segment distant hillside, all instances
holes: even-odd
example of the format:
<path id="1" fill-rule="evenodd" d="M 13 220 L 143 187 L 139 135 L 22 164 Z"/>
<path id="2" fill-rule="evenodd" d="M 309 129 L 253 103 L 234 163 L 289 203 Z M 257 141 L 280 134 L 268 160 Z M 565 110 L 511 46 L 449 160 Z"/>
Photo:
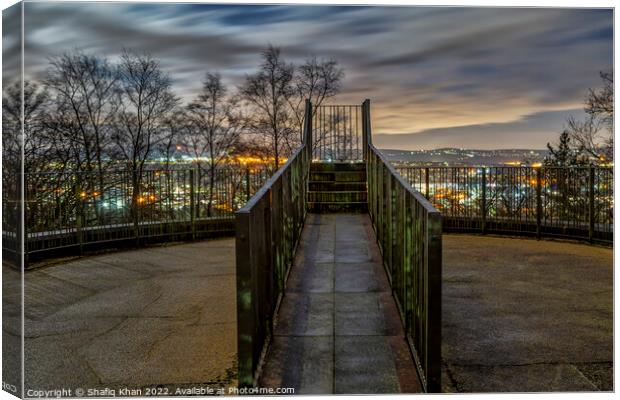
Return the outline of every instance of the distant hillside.
<path id="1" fill-rule="evenodd" d="M 509 165 L 519 162 L 527 164 L 542 162 L 548 152 L 547 150 L 529 149 L 509 149 L 487 150 L 444 148 L 432 150 L 423 150 L 413 151 L 394 149 L 381 149 L 381 151 L 390 161 L 394 162 L 412 164 L 433 164 L 466 165 Z"/>

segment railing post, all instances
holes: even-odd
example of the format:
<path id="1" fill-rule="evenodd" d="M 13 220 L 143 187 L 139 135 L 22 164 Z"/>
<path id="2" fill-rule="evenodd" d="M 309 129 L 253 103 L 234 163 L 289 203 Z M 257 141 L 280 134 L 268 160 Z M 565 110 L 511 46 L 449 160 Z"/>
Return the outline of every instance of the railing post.
<path id="1" fill-rule="evenodd" d="M 481 211 L 480 209 L 482 221 L 481 228 L 482 234 L 486 234 L 487 212 L 487 185 L 486 168 L 482 168 L 481 196 Z"/>
<path id="2" fill-rule="evenodd" d="M 428 331 L 428 367 L 427 374 L 426 391 L 430 393 L 437 393 L 441 392 L 441 350 L 442 320 L 442 225 L 441 214 L 438 212 L 427 213 L 428 219 L 428 226 L 426 231 L 428 244 L 426 258 L 427 262 L 428 286 L 428 313 L 427 317 Z"/>
<path id="3" fill-rule="evenodd" d="M 430 170 L 427 166 L 425 169 L 425 196 L 428 200 L 429 198 L 429 174 Z"/>
<path id="4" fill-rule="evenodd" d="M 386 225 L 386 234 L 387 234 L 385 250 L 387 260 L 385 260 L 387 264 L 393 280 L 395 274 L 393 258 L 394 248 L 394 188 L 393 190 L 394 182 L 393 183 L 394 177 L 386 167 L 386 178 L 387 188 L 386 195 L 387 197 L 386 202 L 387 206 Z"/>
<path id="5" fill-rule="evenodd" d="M 246 166 L 245 174 L 246 192 L 246 202 L 250 200 L 251 196 L 250 181 L 250 168 Z"/>
<path id="6" fill-rule="evenodd" d="M 190 216 L 191 232 L 191 236 L 192 240 L 195 240 L 195 183 L 194 181 L 195 177 L 195 173 L 194 169 L 189 169 L 190 191 Z"/>
<path id="7" fill-rule="evenodd" d="M 362 104 L 362 126 L 363 146 L 364 150 L 363 155 L 365 162 L 368 158 L 368 147 L 372 144 L 371 133 L 370 105 L 370 100 L 366 99 Z"/>
<path id="8" fill-rule="evenodd" d="M 306 147 L 306 152 L 307 156 L 306 161 L 308 164 L 311 163 L 313 154 L 313 140 L 312 123 L 313 115 L 312 104 L 310 99 L 306 99 L 305 108 L 305 116 L 304 127 L 305 131 L 304 140 L 304 144 L 307 148 Z"/>
<path id="9" fill-rule="evenodd" d="M 361 109 L 362 107 L 362 138 L 363 154 L 363 158 L 366 162 L 368 159 L 368 148 L 367 137 L 366 116 L 366 108 L 367 100 L 365 100 L 362 104 Z"/>
<path id="10" fill-rule="evenodd" d="M 83 252 L 83 244 L 84 240 L 83 236 L 84 210 L 84 203 L 83 194 L 81 189 L 78 194 L 79 198 L 76 211 L 76 231 L 77 241 L 79 248 L 79 253 L 82 254 Z"/>
<path id="11" fill-rule="evenodd" d="M 132 199 L 133 207 L 135 208 L 134 212 L 133 221 L 133 227 L 135 243 L 136 247 L 141 247 L 140 232 L 140 222 L 142 214 L 139 201 L 140 195 L 139 188 L 137 193 L 133 195 Z M 138 190 L 134 188 L 134 191 Z"/>
<path id="12" fill-rule="evenodd" d="M 305 153 L 301 159 L 301 164 L 302 174 L 305 180 L 302 196 L 303 200 L 304 217 L 308 206 L 307 186 L 307 182 L 309 178 L 310 171 L 310 167 L 313 157 L 313 126 L 312 122 L 313 118 L 313 112 L 311 100 L 306 98 L 303 131 L 304 141 L 303 146 L 305 146 Z"/>
<path id="13" fill-rule="evenodd" d="M 542 212 L 542 187 L 541 168 L 536 168 L 536 235 L 537 239 L 541 239 Z"/>
<path id="14" fill-rule="evenodd" d="M 589 190 L 589 200 L 588 204 L 589 208 L 589 241 L 592 242 L 594 238 L 595 220 L 595 171 L 594 166 L 591 165 L 589 169 L 589 178 L 588 182 Z"/>
<path id="15" fill-rule="evenodd" d="M 366 124 L 367 132 L 367 144 L 368 146 L 372 145 L 372 137 L 371 116 L 371 110 L 370 99 L 366 99 L 366 111 L 367 109 L 366 116 L 367 120 Z"/>
<path id="16" fill-rule="evenodd" d="M 236 213 L 236 274 L 237 312 L 238 368 L 238 387 L 253 387 L 254 371 L 256 364 L 255 356 L 256 338 L 256 323 L 260 318 L 256 302 L 256 277 L 253 273 L 253 263 L 255 255 L 252 249 L 252 242 L 250 218 L 250 213 Z"/>

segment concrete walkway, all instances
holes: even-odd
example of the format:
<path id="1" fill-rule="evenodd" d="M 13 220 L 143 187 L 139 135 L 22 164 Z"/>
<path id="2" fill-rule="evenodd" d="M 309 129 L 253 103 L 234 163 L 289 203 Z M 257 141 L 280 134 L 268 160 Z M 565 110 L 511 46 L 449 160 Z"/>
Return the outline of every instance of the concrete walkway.
<path id="1" fill-rule="evenodd" d="M 282 302 L 272 343 L 262 372 L 260 385 L 268 387 L 294 387 L 296 394 L 344 393 L 349 394 L 374 393 L 413 393 L 421 390 L 396 306 L 381 262 L 381 258 L 367 214 L 308 214 L 301 241 Z"/>

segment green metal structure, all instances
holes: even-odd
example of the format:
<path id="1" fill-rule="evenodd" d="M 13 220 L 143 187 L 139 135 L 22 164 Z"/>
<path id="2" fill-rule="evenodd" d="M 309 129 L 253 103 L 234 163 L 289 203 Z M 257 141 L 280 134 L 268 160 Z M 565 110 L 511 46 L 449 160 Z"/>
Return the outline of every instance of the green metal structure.
<path id="1" fill-rule="evenodd" d="M 369 212 L 390 281 L 423 389 L 428 392 L 439 392 L 441 380 L 441 218 L 439 212 L 404 180 L 372 144 L 370 109 L 370 101 L 366 100 L 361 106 L 327 106 L 314 110 L 309 100 L 306 105 L 303 144 L 291 158 L 236 215 L 237 296 L 238 304 L 238 352 L 239 386 L 256 386 L 262 360 L 268 348 L 288 272 L 293 260 L 307 210 L 318 212 Z"/>

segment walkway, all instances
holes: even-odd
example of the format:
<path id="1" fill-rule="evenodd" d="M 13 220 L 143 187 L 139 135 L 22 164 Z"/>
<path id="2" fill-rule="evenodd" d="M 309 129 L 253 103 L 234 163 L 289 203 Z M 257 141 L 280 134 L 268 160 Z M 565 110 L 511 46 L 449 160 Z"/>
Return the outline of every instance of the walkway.
<path id="1" fill-rule="evenodd" d="M 294 387 L 296 394 L 344 393 L 348 394 L 371 393 L 413 393 L 421 390 L 400 320 L 381 261 L 368 214 L 308 214 L 305 226 L 278 317 L 273 340 L 261 376 L 260 386 L 275 387 Z"/>
<path id="2" fill-rule="evenodd" d="M 444 392 L 573 391 L 613 390 L 613 249 L 567 242 L 461 235 L 443 235 L 443 319 L 442 351 L 444 371 L 442 384 Z"/>

